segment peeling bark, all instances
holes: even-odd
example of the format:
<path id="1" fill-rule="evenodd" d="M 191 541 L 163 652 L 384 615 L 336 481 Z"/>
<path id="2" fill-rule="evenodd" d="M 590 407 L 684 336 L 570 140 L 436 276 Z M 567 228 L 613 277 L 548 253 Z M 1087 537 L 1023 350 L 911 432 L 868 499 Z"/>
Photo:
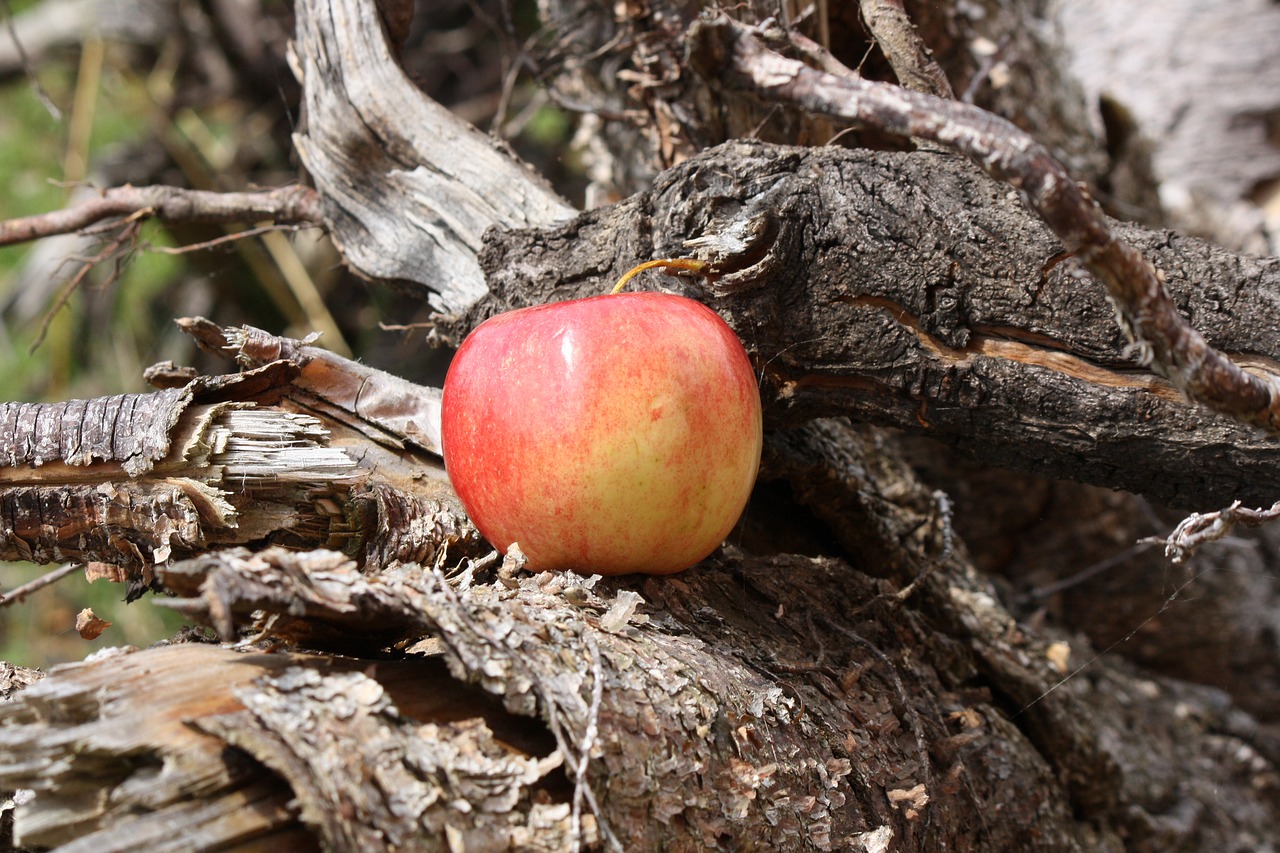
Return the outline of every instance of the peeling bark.
<path id="1" fill-rule="evenodd" d="M 936 499 L 881 445 L 836 422 L 794 436 L 788 453 L 824 457 L 827 442 L 837 442 L 848 461 L 830 488 L 869 519 L 861 568 L 835 558 L 755 557 L 729 552 L 690 574 L 660 579 L 586 579 L 563 575 L 508 578 L 475 564 L 450 583 L 437 570 L 411 565 L 366 578 L 340 557 L 269 551 L 252 558 L 227 554 L 172 569 L 205 583 L 199 600 L 239 622 L 254 608 L 268 613 L 263 639 L 293 641 L 298 621 L 343 628 L 308 640 L 347 649 L 351 637 L 390 631 L 411 654 L 400 662 L 236 653 L 206 646 L 172 646 L 63 669 L 0 712 L 0 785 L 39 789 L 33 808 L 19 812 L 20 839 L 47 843 L 70 831 L 97 842 L 113 827 L 143 833 L 144 820 L 120 818 L 143 795 L 152 825 L 187 807 L 175 794 L 202 778 L 202 803 L 218 803 L 252 778 L 266 786 L 256 760 L 287 782 L 300 806 L 271 831 L 305 827 L 334 850 L 359 850 L 382 837 L 416 849 L 444 849 L 458 839 L 558 850 L 575 837 L 609 846 L 611 836 L 630 847 L 858 849 L 885 837 L 906 849 L 1157 850 L 1174 840 L 1202 847 L 1273 834 L 1280 779 L 1248 720 L 1211 689 L 1145 677 L 1142 721 L 1130 718 L 1135 674 L 1113 661 L 1095 661 L 1089 678 L 1061 679 L 1089 650 L 1021 632 L 954 542 L 948 547 Z M 107 814 L 68 781 L 76 777 L 114 789 Z M 80 761 L 48 777 L 54 742 L 79 744 Z M 144 694 L 157 723 L 143 726 L 128 704 Z M 112 720 L 128 720 L 132 738 L 114 746 Z M 169 686 L 163 694 L 138 689 L 154 679 Z M 1192 828 L 1177 823 L 1188 810 L 1202 815 Z M 885 565 L 876 554 L 900 554 L 907 562 Z M 212 822 L 205 830 L 221 838 L 227 823 Z"/>
<path id="2" fill-rule="evenodd" d="M 151 393 L 55 404 L 3 404 L 0 413 L 0 557 L 40 562 L 77 561 L 116 566 L 135 597 L 152 584 L 155 565 L 222 547 L 269 543 L 338 548 L 371 569 L 397 559 L 431 561 L 445 547 L 465 554 L 476 547 L 478 535 L 461 513 L 438 458 L 438 393 L 310 346 L 250 329 L 225 331 L 201 319 L 181 323 L 208 349 L 236 357 L 245 368 L 240 374 L 192 379 L 181 386 Z"/>
<path id="3" fill-rule="evenodd" d="M 570 2 L 541 3 L 539 16 L 546 30 L 559 34 L 551 48 L 533 53 L 554 100 L 570 111 L 584 113 L 593 132 L 583 152 L 594 184 L 588 207 L 645 190 L 660 172 L 714 145 L 742 137 L 783 144 L 824 145 L 839 137 L 841 145 L 885 147 L 886 138 L 877 132 L 857 133 L 841 122 L 730 90 L 713 91 L 687 67 L 684 35 L 702 12 L 726 12 L 746 24 L 773 19 L 836 54 L 814 51 L 807 58 L 825 70 L 859 69 L 862 77 L 892 79 L 892 71 L 879 65 L 856 4 L 827 4 L 808 13 L 753 0 L 727 8 L 662 0 L 624 6 Z M 1093 131 L 1081 86 L 1062 69 L 1060 41 L 1036 0 L 976 0 L 964 3 L 900 3 L 962 97 L 1034 133 L 1080 179 L 1092 185 L 1105 174 L 1109 161 L 1101 134 Z"/>

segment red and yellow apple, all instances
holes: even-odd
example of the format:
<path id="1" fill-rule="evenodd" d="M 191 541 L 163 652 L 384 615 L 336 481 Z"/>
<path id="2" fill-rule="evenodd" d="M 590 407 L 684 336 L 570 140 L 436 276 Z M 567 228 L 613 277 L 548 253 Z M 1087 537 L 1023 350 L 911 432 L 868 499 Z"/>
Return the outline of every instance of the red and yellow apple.
<path id="1" fill-rule="evenodd" d="M 516 310 L 487 319 L 464 340 L 447 373 L 442 402 L 442 443 L 447 472 L 469 516 L 488 541 L 502 552 L 517 542 L 532 570 L 665 574 L 685 569 L 709 555 L 727 536 L 744 509 L 756 477 L 762 445 L 760 398 L 752 366 L 738 337 L 716 313 L 692 299 L 659 293 L 637 292 L 606 295 Z"/>

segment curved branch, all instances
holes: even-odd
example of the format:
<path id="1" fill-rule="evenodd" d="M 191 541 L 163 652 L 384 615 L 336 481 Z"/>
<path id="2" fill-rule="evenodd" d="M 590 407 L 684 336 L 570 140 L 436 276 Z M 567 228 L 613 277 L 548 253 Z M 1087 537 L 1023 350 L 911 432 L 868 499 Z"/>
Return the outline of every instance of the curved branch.
<path id="1" fill-rule="evenodd" d="M 116 217 L 132 219 L 153 218 L 168 222 L 190 222 L 221 223 L 271 220 L 278 224 L 322 225 L 320 198 L 314 189 L 296 185 L 266 191 L 221 193 L 168 186 L 116 187 L 105 190 L 97 197 L 64 209 L 0 222 L 0 246 L 12 245 L 56 235 L 74 232 Z"/>
<path id="2" fill-rule="evenodd" d="M 1273 376 L 1249 373 L 1213 347 L 1181 315 L 1164 287 L 1163 276 L 1144 256 L 1116 234 L 1085 189 L 1076 183 L 1045 147 L 1007 121 L 978 108 L 876 82 L 838 77 L 817 71 L 765 48 L 758 36 L 779 37 L 779 33 L 754 30 L 723 16 L 699 22 L 690 32 L 691 54 L 705 76 L 803 109 L 870 126 L 898 136 L 928 139 L 966 156 L 993 177 L 1016 188 L 1060 240 L 1104 283 L 1121 327 L 1142 362 L 1166 378 L 1191 399 L 1244 422 L 1280 433 L 1280 380 Z"/>

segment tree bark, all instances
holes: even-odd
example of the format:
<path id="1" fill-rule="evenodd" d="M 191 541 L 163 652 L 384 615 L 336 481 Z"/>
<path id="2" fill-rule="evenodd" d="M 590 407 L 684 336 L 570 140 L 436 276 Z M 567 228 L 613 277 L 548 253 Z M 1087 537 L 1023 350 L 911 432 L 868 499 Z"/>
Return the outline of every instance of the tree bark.
<path id="1" fill-rule="evenodd" d="M 768 423 L 782 427 L 816 416 L 845 414 L 937 438 L 965 454 L 994 465 L 1138 492 L 1173 506 L 1219 506 L 1236 499 L 1268 506 L 1280 491 L 1275 440 L 1188 402 L 1165 381 L 1145 373 L 1126 346 L 1104 292 L 1046 228 L 1002 188 L 959 159 L 941 155 L 784 148 L 738 141 L 696 157 L 660 177 L 650 191 L 557 229 L 494 233 L 482 257 L 491 290 L 454 336 L 485 316 L 512 307 L 597 293 L 636 259 L 686 253 L 689 240 L 711 240 L 751 223 L 764 222 L 759 239 L 716 261 L 726 273 L 713 297 L 693 285 L 661 283 L 711 300 L 739 333 L 758 361 Z M 1178 306 L 1215 345 L 1269 371 L 1280 357 L 1280 319 L 1273 308 L 1280 285 L 1280 261 L 1235 254 L 1171 232 L 1116 227 L 1160 267 Z"/>
<path id="2" fill-rule="evenodd" d="M 297 638 L 287 624 L 333 625 L 329 642 L 344 650 L 372 629 L 435 640 L 400 663 L 236 654 L 201 645 L 162 648 L 57 671 L 3 710 L 0 785 L 37 788 L 34 810 L 18 812 L 21 838 L 29 843 L 147 837 L 185 803 L 180 767 L 203 781 L 202 803 L 221 802 L 243 783 L 245 754 L 283 778 L 300 804 L 272 830 L 290 832 L 299 820 L 335 849 L 357 850 L 376 837 L 419 849 L 447 849 L 449 837 L 556 850 L 574 836 L 608 847 L 610 836 L 641 847 L 866 849 L 891 838 L 905 849 L 1163 849 L 1175 841 L 1198 847 L 1275 833 L 1273 754 L 1251 721 L 1211 689 L 1137 674 L 1114 660 L 1093 661 L 1088 678 L 1062 679 L 1090 653 L 1019 630 L 947 532 L 936 498 L 912 476 L 877 434 L 823 421 L 774 443 L 770 454 L 827 472 L 827 486 L 812 498 L 851 517 L 864 570 L 836 558 L 753 557 L 731 551 L 694 572 L 671 579 L 601 581 L 552 575 L 512 578 L 474 567 L 453 582 L 415 565 L 366 579 L 338 555 L 236 554 L 165 570 L 166 584 L 195 589 L 211 611 L 280 614 L 264 626 L 278 643 Z M 173 673 L 234 666 L 236 679 L 200 677 L 199 694 Z M 123 703 L 142 695 L 164 727 L 140 724 Z M 105 813 L 74 779 L 116 790 Z M 64 746 L 95 757 L 46 774 Z M 164 798 L 156 802 L 142 783 L 159 771 Z M 1140 728 L 1131 719 L 1135 685 L 1142 685 Z M 124 819 L 142 801 L 156 809 L 148 818 Z M 486 777 L 485 798 L 468 787 L 472 772 Z M 117 744 L 114 727 L 127 721 L 135 736 Z M 502 698 L 504 712 L 460 681 Z M 448 805 L 461 795 L 473 806 L 462 812 Z M 75 710 L 96 694 L 100 711 Z M 451 707 L 444 727 L 432 704 Z M 166 699 L 144 686 L 166 683 Z"/>
<path id="3" fill-rule="evenodd" d="M 418 386 L 299 341 L 284 339 L 250 328 L 229 331 L 199 319 L 179 322 L 203 347 L 224 357 L 233 354 L 243 373 L 193 379 L 169 365 L 150 372 L 153 383 L 172 386 L 156 392 L 58 404 L 0 404 L 0 486 L 0 557 L 47 563 L 66 560 L 91 563 L 91 574 L 128 582 L 130 599 L 153 584 L 154 566 L 215 549 L 248 544 L 339 548 L 369 570 L 397 560 L 430 561 L 450 548 L 455 559 L 478 548 L 479 536 L 462 512 L 439 460 L 439 389 Z"/>
<path id="4" fill-rule="evenodd" d="M 681 74 L 688 10 L 661 6 L 591 62 L 623 48 L 651 58 L 636 86 L 656 132 L 642 164 L 676 163 L 632 198 L 563 222 L 570 210 L 471 132 L 440 146 L 440 117 L 395 66 L 373 3 L 301 3 L 296 61 L 308 93 L 308 126 L 297 142 L 319 193 L 324 219 L 353 267 L 372 279 L 427 291 L 443 316 L 435 337 L 457 339 L 482 318 L 509 308 L 600 292 L 635 260 L 703 252 L 714 264 L 712 288 L 676 278 L 661 283 L 710 302 L 737 330 L 758 363 L 769 431 L 759 487 L 742 525 L 723 550 L 689 573 L 661 578 L 526 574 L 517 558 L 485 551 L 456 512 L 430 425 L 439 395 L 291 340 L 189 320 L 184 326 L 210 351 L 233 351 L 241 374 L 198 378 L 172 367 L 154 373 L 158 394 L 58 407 L 5 406 L 0 458 L 8 495 L 125 495 L 116 511 L 69 530 L 49 499 L 4 532 L 3 547 L 51 559 L 115 560 L 215 634 L 60 668 L 0 706 L 0 789 L 35 791 L 14 808 L 17 843 L 66 849 L 615 849 L 1090 850 L 1250 849 L 1280 837 L 1280 743 L 1274 734 L 1275 650 L 1262 646 L 1235 680 L 1169 664 L 1162 675 L 1096 650 L 1070 620 L 1016 619 L 1002 599 L 1025 567 L 1068 573 L 1116 540 L 1036 555 L 1053 544 L 1033 508 L 1071 501 L 1047 531 L 1069 540 L 1106 513 L 1133 514 L 1141 500 L 1014 478 L 965 496 L 979 479 L 959 465 L 924 481 L 904 456 L 899 430 L 939 439 L 986 464 L 1128 488 L 1165 502 L 1198 505 L 1276 498 L 1274 441 L 1192 404 L 1134 364 L 1102 289 L 1010 192 L 958 158 L 932 150 L 866 152 L 736 141 L 696 154 L 704 141 L 746 134 L 771 111 L 738 91 L 718 109 L 703 81 Z M 1114 226 L 1165 270 L 1174 299 L 1214 345 L 1267 371 L 1276 363 L 1278 262 L 1230 253 L 1175 233 Z M 233 430 L 244 413 L 297 428 L 283 444 L 341 467 L 340 476 L 247 477 L 213 433 L 261 438 L 262 426 Z M 163 486 L 191 524 L 166 526 L 150 498 Z M 793 109 L 779 123 L 826 139 L 835 128 Z M 450 160 L 501 165 L 497 182 L 445 171 Z M 959 27 L 955 14 L 918 15 L 925 35 Z M 620 32 L 584 16 L 583 39 Z M 938 47 L 946 69 L 968 41 Z M 1063 133 L 1087 154 L 1097 141 Z M 1052 601 L 1071 609 L 1069 583 Z"/>

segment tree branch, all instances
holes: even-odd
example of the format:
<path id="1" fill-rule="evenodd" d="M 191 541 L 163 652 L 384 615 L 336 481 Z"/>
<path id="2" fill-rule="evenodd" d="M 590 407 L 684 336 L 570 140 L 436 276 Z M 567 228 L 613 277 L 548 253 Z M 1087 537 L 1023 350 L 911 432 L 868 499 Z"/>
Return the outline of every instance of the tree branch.
<path id="1" fill-rule="evenodd" d="M 705 76 L 753 91 L 763 97 L 907 137 L 925 138 L 961 153 L 996 178 L 1016 188 L 1066 246 L 1104 283 L 1121 326 L 1141 361 L 1166 378 L 1191 399 L 1250 424 L 1280 433 L 1280 382 L 1272 374 L 1250 374 L 1214 348 L 1181 316 L 1164 287 L 1164 274 L 1117 234 L 1084 188 L 1077 184 L 1044 146 L 1008 122 L 977 107 L 939 99 L 886 84 L 827 75 L 765 48 L 759 37 L 781 41 L 779 32 L 754 30 L 723 16 L 696 24 L 690 34 L 691 54 Z"/>
<path id="2" fill-rule="evenodd" d="M 573 216 L 574 210 L 508 152 L 417 89 L 391 54 L 375 4 L 358 0 L 301 0 L 297 7 L 296 71 L 303 85 L 307 127 L 293 137 L 298 154 L 323 198 L 328 232 L 352 269 L 367 278 L 429 287 L 431 305 L 442 312 L 462 311 L 484 295 L 485 283 L 475 258 L 485 230 L 491 227 L 525 227 L 550 224 Z"/>
<path id="3" fill-rule="evenodd" d="M 1183 563 L 1202 545 L 1224 538 L 1238 525 L 1257 527 L 1280 518 L 1280 500 L 1267 509 L 1242 507 L 1239 500 L 1224 509 L 1207 513 L 1193 513 L 1177 525 L 1167 539 L 1146 539 L 1143 543 L 1161 543 L 1165 545 L 1165 555 L 1175 563 Z"/>
<path id="4" fill-rule="evenodd" d="M 75 232 L 105 220 L 123 216 L 130 221 L 146 218 L 155 218 L 167 222 L 194 222 L 215 223 L 271 221 L 281 224 L 322 225 L 320 200 L 314 189 L 296 185 L 266 191 L 225 193 L 186 189 L 172 186 L 116 187 L 103 191 L 100 196 L 65 209 L 0 222 L 0 246 L 17 244 L 55 235 Z"/>
<path id="5" fill-rule="evenodd" d="M 954 99 L 955 95 L 945 73 L 935 60 L 914 26 L 900 0 L 859 0 L 864 21 L 891 65 L 901 85 L 906 88 L 949 100 Z"/>
<path id="6" fill-rule="evenodd" d="M 494 311 L 600 293 L 636 259 L 694 251 L 722 271 L 714 298 L 699 286 L 669 279 L 661 286 L 707 300 L 729 321 L 758 361 L 767 427 L 789 427 L 815 417 L 843 415 L 937 438 L 985 464 L 1134 491 L 1177 507 L 1223 506 L 1236 499 L 1267 507 L 1280 493 L 1280 444 L 1271 435 L 1190 402 L 1168 382 L 1134 366 L 1102 288 L 1080 287 L 1083 265 L 1063 252 L 1060 241 L 1010 193 L 961 159 L 932 152 L 899 153 L 787 147 L 737 141 L 699 155 L 659 176 L 652 190 L 556 229 L 493 233 L 482 259 L 492 293 L 448 333 L 456 336 Z M 1172 233 L 1119 225 L 1121 235 L 1171 272 L 1168 285 L 1178 304 L 1223 351 L 1241 354 L 1264 371 L 1280 362 L 1280 260 L 1242 255 Z"/>

